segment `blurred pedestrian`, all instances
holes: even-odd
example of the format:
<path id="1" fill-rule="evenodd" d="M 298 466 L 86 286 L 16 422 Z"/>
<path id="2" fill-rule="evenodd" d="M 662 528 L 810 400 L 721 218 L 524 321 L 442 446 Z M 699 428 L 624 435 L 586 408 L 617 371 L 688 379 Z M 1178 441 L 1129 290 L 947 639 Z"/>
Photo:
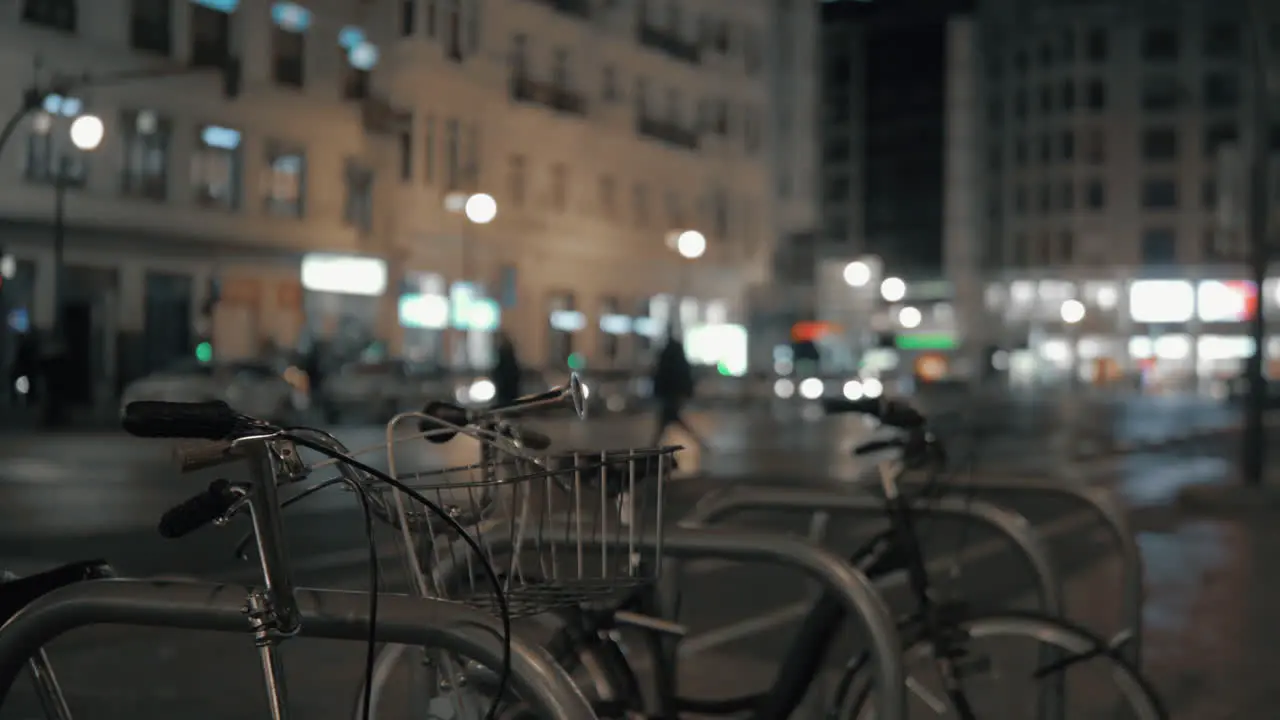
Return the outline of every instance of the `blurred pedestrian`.
<path id="1" fill-rule="evenodd" d="M 691 365 L 688 361 L 683 343 L 673 333 L 669 333 L 665 344 L 659 354 L 653 376 L 653 394 L 658 403 L 658 422 L 652 445 L 659 446 L 669 426 L 678 426 L 691 436 L 704 451 L 708 446 L 683 417 L 683 408 L 694 396 L 694 379 Z"/>
<path id="2" fill-rule="evenodd" d="M 494 402 L 500 406 L 509 404 L 521 396 L 521 370 L 514 346 L 509 336 L 500 332 L 497 338 L 496 361 L 491 373 L 495 391 Z"/>

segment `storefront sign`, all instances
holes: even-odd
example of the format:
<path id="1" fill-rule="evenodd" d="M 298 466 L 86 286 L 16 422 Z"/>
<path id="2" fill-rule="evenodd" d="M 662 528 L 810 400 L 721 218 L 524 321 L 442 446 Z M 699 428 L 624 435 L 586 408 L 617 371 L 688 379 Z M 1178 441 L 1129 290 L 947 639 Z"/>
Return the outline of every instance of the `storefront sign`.
<path id="1" fill-rule="evenodd" d="M 1252 318 L 1257 311 L 1258 295 L 1256 288 L 1252 282 L 1240 280 L 1232 281 L 1204 281 L 1200 283 L 1197 292 L 1197 307 L 1199 319 L 1208 322 L 1242 322 Z"/>
<path id="2" fill-rule="evenodd" d="M 301 284 L 306 290 L 318 292 L 377 297 L 383 295 L 387 288 L 388 276 L 386 262 L 379 258 L 318 253 L 304 255 L 301 268 Z"/>
<path id="3" fill-rule="evenodd" d="M 1129 297 L 1130 315 L 1133 321 L 1143 323 L 1181 323 L 1190 320 L 1194 316 L 1196 296 L 1192 285 L 1189 281 L 1175 280 L 1145 280 L 1133 282 L 1130 287 Z"/>

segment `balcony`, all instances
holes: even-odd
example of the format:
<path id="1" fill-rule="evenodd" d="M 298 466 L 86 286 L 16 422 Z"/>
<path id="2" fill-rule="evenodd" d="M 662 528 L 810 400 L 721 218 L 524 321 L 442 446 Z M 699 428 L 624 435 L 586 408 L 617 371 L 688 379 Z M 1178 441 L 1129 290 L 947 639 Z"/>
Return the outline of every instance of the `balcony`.
<path id="1" fill-rule="evenodd" d="M 658 51 L 678 60 L 694 64 L 700 63 L 701 59 L 700 47 L 695 43 L 684 39 L 672 32 L 649 25 L 643 21 L 638 25 L 637 38 L 641 45 Z"/>
<path id="2" fill-rule="evenodd" d="M 589 0 L 530 0 L 530 1 L 548 8 L 558 13 L 571 16 L 582 19 L 590 19 L 590 4 Z"/>
<path id="3" fill-rule="evenodd" d="M 688 129 L 677 124 L 646 117 L 642 115 L 636 119 L 636 131 L 639 135 L 657 140 L 675 148 L 690 150 L 697 150 L 699 146 L 699 135 L 696 131 Z"/>
<path id="4" fill-rule="evenodd" d="M 585 116 L 587 111 L 585 97 L 581 94 L 553 83 L 541 82 L 525 77 L 513 77 L 511 81 L 510 94 L 512 99 L 518 102 L 540 105 L 561 114 L 580 116 Z"/>

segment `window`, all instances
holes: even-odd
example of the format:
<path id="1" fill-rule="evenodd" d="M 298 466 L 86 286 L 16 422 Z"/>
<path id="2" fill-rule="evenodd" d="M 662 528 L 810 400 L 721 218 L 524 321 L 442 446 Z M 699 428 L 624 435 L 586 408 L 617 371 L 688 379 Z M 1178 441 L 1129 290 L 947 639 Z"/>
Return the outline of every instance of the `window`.
<path id="1" fill-rule="evenodd" d="M 1063 60 L 1069 62 L 1074 61 L 1076 53 L 1076 35 L 1073 29 L 1068 28 L 1063 32 L 1061 45 Z"/>
<path id="2" fill-rule="evenodd" d="M 725 239 L 730 235 L 729 207 L 729 200 L 726 192 L 723 187 L 718 187 L 711 193 L 711 224 L 713 236 L 719 239 Z"/>
<path id="3" fill-rule="evenodd" d="M 633 186 L 632 195 L 632 208 L 634 220 L 637 227 L 648 227 L 649 223 L 649 205 L 647 188 L 642 184 L 637 183 Z"/>
<path id="4" fill-rule="evenodd" d="M 647 112 L 647 101 L 648 87 L 647 80 L 642 77 L 637 77 L 635 84 L 634 98 L 636 114 L 640 117 L 648 117 Z"/>
<path id="5" fill-rule="evenodd" d="M 342 95 L 345 100 L 362 100 L 370 97 L 371 84 L 370 73 L 377 63 L 379 55 L 377 47 L 368 41 L 363 30 L 355 26 L 346 26 L 338 33 L 338 49 L 341 55 L 339 62 L 342 74 Z"/>
<path id="6" fill-rule="evenodd" d="M 1181 103 L 1184 96 L 1184 90 L 1180 79 L 1172 75 L 1150 75 L 1143 78 L 1141 93 L 1141 108 L 1150 111 L 1167 111 L 1177 109 Z"/>
<path id="7" fill-rule="evenodd" d="M 1105 187 L 1101 180 L 1089 180 L 1086 189 L 1086 202 L 1089 209 L 1094 210 L 1101 210 L 1106 206 Z"/>
<path id="8" fill-rule="evenodd" d="M 1045 85 L 1040 88 L 1040 111 L 1045 114 L 1051 113 L 1053 103 L 1052 96 L 1053 94 L 1051 86 Z"/>
<path id="9" fill-rule="evenodd" d="M 304 151 L 299 148 L 278 142 L 268 142 L 265 159 L 266 165 L 264 182 L 265 206 L 268 214 L 283 217 L 301 218 L 304 212 L 306 160 Z"/>
<path id="10" fill-rule="evenodd" d="M 459 62 L 464 59 L 463 44 L 463 33 L 461 4 L 460 0 L 447 0 L 445 37 L 446 47 L 445 54 L 447 58 L 455 62 Z"/>
<path id="11" fill-rule="evenodd" d="M 196 202 L 205 207 L 227 210 L 238 209 L 240 200 L 242 164 L 241 153 L 241 133 L 234 129 L 218 126 L 209 125 L 200 128 L 196 140 L 196 148 L 192 155 L 191 173 Z"/>
<path id="12" fill-rule="evenodd" d="M 681 196 L 674 189 L 669 189 L 665 195 L 665 204 L 668 228 L 681 228 L 686 226 Z"/>
<path id="13" fill-rule="evenodd" d="M 1026 187 L 1018 186 L 1015 191 L 1014 202 L 1014 206 L 1015 214 L 1020 216 L 1026 214 L 1028 203 Z"/>
<path id="14" fill-rule="evenodd" d="M 621 305 L 617 297 L 606 297 L 602 299 L 600 308 L 601 330 L 599 334 L 601 345 L 600 349 L 602 357 L 611 363 L 615 362 L 618 358 L 620 341 L 618 332 L 604 326 L 603 318 L 614 318 L 621 314 Z"/>
<path id="15" fill-rule="evenodd" d="M 524 207 L 526 196 L 526 160 L 523 155 L 515 154 L 508 159 L 508 192 L 512 204 L 518 207 Z"/>
<path id="16" fill-rule="evenodd" d="M 132 48 L 155 53 L 166 56 L 170 55 L 172 50 L 172 37 L 171 33 L 172 17 L 172 0 L 132 0 L 130 23 L 130 43 Z"/>
<path id="17" fill-rule="evenodd" d="M 742 52 L 744 71 L 749 76 L 758 76 L 763 68 L 763 54 L 758 30 L 754 28 L 745 28 L 742 37 Z"/>
<path id="18" fill-rule="evenodd" d="M 167 198 L 168 182 L 168 168 L 172 122 L 150 110 L 122 112 L 121 122 L 123 146 L 123 164 L 121 176 L 121 193 L 127 196 L 159 200 Z"/>
<path id="19" fill-rule="evenodd" d="M 1016 72 L 1021 75 L 1026 73 L 1029 65 L 1028 53 L 1024 49 L 1020 49 L 1015 52 L 1013 58 L 1013 65 Z"/>
<path id="20" fill-rule="evenodd" d="M 445 136 L 446 147 L 445 170 L 445 186 L 447 190 L 458 190 L 461 186 L 461 171 L 460 124 L 456 118 L 451 118 L 446 121 Z"/>
<path id="21" fill-rule="evenodd" d="M 1204 41 L 1203 50 L 1205 58 L 1223 60 L 1234 60 L 1239 58 L 1242 44 L 1241 39 L 1240 27 L 1233 23 L 1223 23 L 1219 22 L 1210 24 L 1204 30 Z"/>
<path id="22" fill-rule="evenodd" d="M 1215 157 L 1221 147 L 1238 141 L 1238 129 L 1233 123 L 1216 123 L 1207 127 L 1205 131 L 1204 146 L 1206 156 Z"/>
<path id="23" fill-rule="evenodd" d="M 599 190 L 599 203 L 601 212 L 605 217 L 612 218 L 616 216 L 617 207 L 616 198 L 616 185 L 613 177 L 608 175 L 602 175 L 599 179 L 598 192 Z"/>
<path id="24" fill-rule="evenodd" d="M 410 122 L 402 125 L 397 131 L 396 136 L 399 172 L 400 181 L 407 183 L 412 182 L 414 171 L 414 135 L 412 123 Z"/>
<path id="25" fill-rule="evenodd" d="M 1206 178 L 1203 182 L 1201 195 L 1202 205 L 1205 210 L 1212 210 L 1216 208 L 1217 202 L 1217 181 L 1213 178 Z"/>
<path id="26" fill-rule="evenodd" d="M 481 168 L 480 158 L 481 154 L 480 122 L 472 122 L 467 129 L 466 163 L 464 177 L 464 182 L 467 188 L 473 191 L 477 189 L 481 182 L 480 172 Z"/>
<path id="27" fill-rule="evenodd" d="M 551 170 L 551 192 L 550 203 L 553 209 L 559 212 L 563 212 L 567 210 L 569 203 L 569 172 L 567 166 L 562 163 L 556 163 Z"/>
<path id="28" fill-rule="evenodd" d="M 513 78 L 523 78 L 527 77 L 528 62 L 528 39 L 526 35 L 522 33 L 518 33 L 512 36 L 512 41 L 509 60 L 511 74 Z"/>
<path id="29" fill-rule="evenodd" d="M 552 67 L 552 82 L 555 87 L 560 88 L 571 88 L 569 67 L 570 61 L 570 55 L 568 50 L 564 48 L 556 48 L 554 52 Z"/>
<path id="30" fill-rule="evenodd" d="M 1097 165 L 1105 163 L 1106 159 L 1106 136 L 1104 131 L 1100 128 L 1094 128 L 1089 130 L 1086 137 L 1085 158 L 1089 163 Z"/>
<path id="31" fill-rule="evenodd" d="M 757 112 L 751 108 L 744 108 L 742 116 L 743 124 L 743 139 L 746 152 L 753 155 L 759 152 L 762 146 L 762 135 L 759 118 Z"/>
<path id="32" fill-rule="evenodd" d="M 1069 230 L 1062 230 L 1058 237 L 1058 247 L 1057 258 L 1058 262 L 1065 264 L 1072 263 L 1074 258 L 1074 234 Z"/>
<path id="33" fill-rule="evenodd" d="M 28 180 L 39 182 L 60 182 L 67 186 L 83 187 L 88 180 L 88 162 L 87 153 L 81 151 L 72 144 L 69 137 L 69 122 L 83 111 L 83 102 L 77 98 L 53 95 L 46 99 L 44 109 L 31 115 L 24 174 Z"/>
<path id="34" fill-rule="evenodd" d="M 1105 109 L 1106 103 L 1106 87 L 1104 83 L 1101 79 L 1091 79 L 1088 83 L 1086 93 L 1086 102 L 1089 109 L 1097 111 Z"/>
<path id="35" fill-rule="evenodd" d="M 23 0 L 22 7 L 22 20 L 27 23 L 72 33 L 77 31 L 77 6 L 78 0 Z"/>
<path id="36" fill-rule="evenodd" d="M 666 120 L 673 125 L 679 125 L 681 121 L 681 110 L 680 95 L 678 89 L 672 88 L 668 88 L 666 95 Z"/>
<path id="37" fill-rule="evenodd" d="M 1141 43 L 1141 54 L 1144 59 L 1150 61 L 1172 61 L 1178 59 L 1179 49 L 1179 39 L 1177 31 L 1171 28 L 1148 28 L 1143 33 Z"/>
<path id="38" fill-rule="evenodd" d="M 620 94 L 618 85 L 617 72 L 616 67 L 612 65 L 607 65 L 603 68 L 602 79 L 602 95 L 604 100 L 612 102 L 620 100 Z"/>
<path id="39" fill-rule="evenodd" d="M 1028 111 L 1028 101 L 1025 89 L 1019 89 L 1015 92 L 1014 103 L 1014 114 L 1017 119 L 1025 119 Z"/>
<path id="40" fill-rule="evenodd" d="M 428 115 L 424 122 L 423 153 L 423 166 L 422 173 L 425 185 L 435 183 L 436 153 L 436 144 L 437 140 L 436 119 L 435 115 Z"/>
<path id="41" fill-rule="evenodd" d="M 1064 131 L 1061 136 L 1061 155 L 1063 160 L 1070 161 L 1074 159 L 1075 151 L 1075 137 L 1073 131 Z"/>
<path id="42" fill-rule="evenodd" d="M 424 17 L 425 33 L 427 37 L 433 39 L 437 37 L 438 29 L 438 4 L 437 0 L 422 0 L 425 4 L 424 11 Z"/>
<path id="43" fill-rule="evenodd" d="M 1074 209 L 1075 203 L 1075 187 L 1074 183 L 1070 181 L 1065 181 L 1060 188 L 1059 200 L 1060 208 L 1065 211 L 1070 211 Z"/>
<path id="44" fill-rule="evenodd" d="M 1046 214 L 1050 212 L 1052 208 L 1052 203 L 1051 190 L 1048 183 L 1044 183 L 1039 187 L 1038 194 L 1038 209 L 1042 214 Z"/>
<path id="45" fill-rule="evenodd" d="M 345 166 L 344 179 L 345 191 L 343 219 L 346 224 L 365 232 L 371 231 L 373 222 L 373 191 L 374 175 L 372 170 L 356 160 L 348 159 Z"/>
<path id="46" fill-rule="evenodd" d="M 1062 83 L 1061 96 L 1062 107 L 1064 111 L 1070 111 L 1074 110 L 1076 103 L 1076 86 L 1074 80 L 1067 80 Z"/>
<path id="47" fill-rule="evenodd" d="M 1108 37 L 1105 29 L 1097 28 L 1093 28 L 1088 31 L 1086 46 L 1087 59 L 1092 62 L 1105 62 L 1108 58 Z"/>
<path id="48" fill-rule="evenodd" d="M 272 5 L 272 15 L 274 23 L 272 34 L 273 79 L 279 85 L 288 87 L 301 88 L 304 84 L 305 32 L 311 22 L 310 11 L 292 3 L 282 2 Z"/>
<path id="49" fill-rule="evenodd" d="M 1158 128 L 1148 128 L 1143 132 L 1142 145 L 1143 159 L 1156 161 L 1169 160 L 1176 160 L 1178 153 L 1177 133 L 1175 128 L 1169 127 L 1162 127 Z"/>
<path id="50" fill-rule="evenodd" d="M 1169 179 L 1149 179 L 1144 182 L 1142 192 L 1142 206 L 1149 209 L 1175 209 L 1178 205 L 1177 181 Z"/>
<path id="51" fill-rule="evenodd" d="M 1050 163 L 1053 157 L 1052 146 L 1052 141 L 1050 135 L 1045 135 L 1040 138 L 1040 161 L 1043 163 Z"/>
<path id="52" fill-rule="evenodd" d="M 223 67 L 230 56 L 230 14 L 203 4 L 190 3 L 188 7 L 190 13 L 191 51 L 190 64 L 194 67 Z"/>
<path id="53" fill-rule="evenodd" d="M 1014 154 L 1015 158 L 1015 163 L 1019 166 L 1025 166 L 1028 160 L 1028 145 L 1025 138 L 1018 138 L 1015 142 Z"/>
<path id="54" fill-rule="evenodd" d="M 1234 109 L 1239 104 L 1241 97 L 1241 84 L 1237 74 L 1224 72 L 1215 72 L 1207 74 L 1204 78 L 1203 94 L 1205 108 L 1212 110 L 1225 110 Z"/>
<path id="55" fill-rule="evenodd" d="M 1040 64 L 1046 67 L 1046 68 L 1052 65 L 1053 59 L 1053 45 L 1047 40 L 1041 44 L 1039 52 Z"/>
<path id="56" fill-rule="evenodd" d="M 416 12 L 418 0 L 401 0 L 400 9 L 399 29 L 401 37 L 410 37 L 415 33 L 416 25 Z"/>
<path id="57" fill-rule="evenodd" d="M 1168 265 L 1175 264 L 1177 260 L 1176 243 L 1176 232 L 1170 228 L 1152 228 L 1144 231 L 1142 238 L 1141 257 L 1143 265 Z"/>

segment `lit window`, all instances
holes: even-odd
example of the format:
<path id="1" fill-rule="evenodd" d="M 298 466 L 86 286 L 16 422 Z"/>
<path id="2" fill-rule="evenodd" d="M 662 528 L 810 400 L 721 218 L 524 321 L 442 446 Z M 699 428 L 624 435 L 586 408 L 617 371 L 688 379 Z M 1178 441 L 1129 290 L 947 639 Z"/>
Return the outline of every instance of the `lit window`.
<path id="1" fill-rule="evenodd" d="M 202 127 L 198 133 L 196 147 L 192 155 L 192 184 L 197 203 L 206 207 L 234 210 L 239 207 L 241 180 L 241 133 L 234 129 L 212 125 Z"/>

